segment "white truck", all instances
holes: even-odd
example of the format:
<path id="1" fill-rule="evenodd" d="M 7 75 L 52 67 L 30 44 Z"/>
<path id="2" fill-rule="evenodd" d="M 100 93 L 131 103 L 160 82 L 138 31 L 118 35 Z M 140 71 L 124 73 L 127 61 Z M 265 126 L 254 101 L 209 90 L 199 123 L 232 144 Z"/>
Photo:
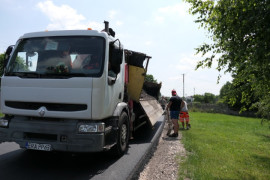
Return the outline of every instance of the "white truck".
<path id="1" fill-rule="evenodd" d="M 10 46 L 7 50 L 5 56 L 5 70 L 1 80 L 1 110 L 4 115 L 0 120 L 0 142 L 17 142 L 21 148 L 48 151 L 89 152 L 97 152 L 110 150 L 117 155 L 122 155 L 127 151 L 130 134 L 143 124 L 147 123 L 153 126 L 162 113 L 162 109 L 155 98 L 147 94 L 147 88 L 143 90 L 145 76 L 150 57 L 144 54 L 124 49 L 119 39 L 114 38 L 114 32 L 105 20 L 105 29 L 101 32 L 92 29 L 84 30 L 49 31 L 23 34 L 14 46 Z M 154 95 L 160 90 L 160 86 L 154 91 Z"/>

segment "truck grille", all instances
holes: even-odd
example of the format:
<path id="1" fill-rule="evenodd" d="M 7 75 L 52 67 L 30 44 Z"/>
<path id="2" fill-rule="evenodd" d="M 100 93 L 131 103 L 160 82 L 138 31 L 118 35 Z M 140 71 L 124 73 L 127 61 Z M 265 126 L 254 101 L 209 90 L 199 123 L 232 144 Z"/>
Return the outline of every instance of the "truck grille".
<path id="1" fill-rule="evenodd" d="M 27 132 L 25 133 L 24 134 L 24 139 L 27 140 L 40 140 L 53 141 L 57 141 L 57 135 L 55 134 L 48 134 L 32 133 Z"/>
<path id="2" fill-rule="evenodd" d="M 9 101 L 5 101 L 5 104 L 7 107 L 19 109 L 33 110 L 37 110 L 41 107 L 47 107 L 45 108 L 49 111 L 68 111 L 66 112 L 75 111 L 82 111 L 87 109 L 87 105 L 85 104 L 70 104 L 52 103 L 46 103 L 28 102 L 23 102 Z"/>

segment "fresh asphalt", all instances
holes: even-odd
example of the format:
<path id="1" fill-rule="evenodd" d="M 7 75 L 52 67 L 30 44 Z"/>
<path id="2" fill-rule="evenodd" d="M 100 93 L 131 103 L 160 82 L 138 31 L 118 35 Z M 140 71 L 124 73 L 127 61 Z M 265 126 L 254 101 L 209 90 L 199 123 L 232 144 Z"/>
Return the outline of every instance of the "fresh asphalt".
<path id="1" fill-rule="evenodd" d="M 29 180 L 33 179 L 38 180 L 48 179 L 53 180 L 53 179 L 62 180 L 85 180 L 89 179 L 98 180 L 124 180 L 131 179 L 129 180 L 137 179 L 140 171 L 143 170 L 143 166 L 149 159 L 158 141 L 164 126 L 164 116 L 161 116 L 153 128 L 143 128 L 139 129 L 135 136 L 134 140 L 131 140 L 128 152 L 120 158 L 116 159 L 112 158 L 109 153 L 81 154 L 59 153 L 51 152 L 29 151 L 19 148 L 17 144 L 13 143 L 4 143 L 0 144 L 0 177 L 4 180 L 25 179 Z"/>
<path id="2" fill-rule="evenodd" d="M 106 171 L 99 175 L 97 175 L 92 179 L 95 180 L 107 179 L 114 180 L 118 180 L 135 179 L 138 175 L 138 173 L 142 170 L 144 165 L 149 159 L 153 149 L 157 144 L 160 136 L 162 132 L 164 125 L 164 117 L 162 116 L 157 122 L 151 131 L 148 129 L 144 129 L 139 132 L 140 134 L 136 136 L 136 140 L 135 141 L 130 143 L 130 146 L 127 154 L 126 154 L 120 159 L 116 162 L 115 161 L 114 165 L 106 169 Z"/>

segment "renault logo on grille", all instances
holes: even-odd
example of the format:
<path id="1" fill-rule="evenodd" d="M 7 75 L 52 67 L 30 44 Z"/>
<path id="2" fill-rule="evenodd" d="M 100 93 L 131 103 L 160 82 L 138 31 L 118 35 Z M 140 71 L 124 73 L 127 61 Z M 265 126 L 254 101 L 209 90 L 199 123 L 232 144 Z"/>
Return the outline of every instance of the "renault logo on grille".
<path id="1" fill-rule="evenodd" d="M 42 118 L 45 114 L 46 108 L 44 106 L 40 108 L 38 114 L 39 112 L 39 114 Z"/>

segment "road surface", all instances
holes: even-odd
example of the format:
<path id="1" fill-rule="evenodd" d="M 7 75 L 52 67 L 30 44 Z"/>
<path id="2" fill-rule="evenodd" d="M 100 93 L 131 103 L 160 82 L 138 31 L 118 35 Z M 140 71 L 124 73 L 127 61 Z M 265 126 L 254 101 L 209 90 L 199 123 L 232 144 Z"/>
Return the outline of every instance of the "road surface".
<path id="1" fill-rule="evenodd" d="M 108 153 L 77 154 L 53 152 L 30 151 L 28 150 L 20 149 L 18 145 L 14 143 L 4 143 L 0 144 L 0 179 L 3 180 L 16 180 L 14 179 L 27 180 L 51 180 L 55 179 L 60 180 L 85 180 L 89 179 L 98 180 L 121 180 L 132 179 L 137 172 L 143 168 L 142 165 L 147 158 L 148 153 L 157 142 L 158 140 L 164 124 L 164 117 L 162 116 L 151 130 L 142 127 L 137 133 L 136 139 L 132 140 L 129 145 L 129 150 L 125 155 L 118 159 L 111 158 Z"/>

